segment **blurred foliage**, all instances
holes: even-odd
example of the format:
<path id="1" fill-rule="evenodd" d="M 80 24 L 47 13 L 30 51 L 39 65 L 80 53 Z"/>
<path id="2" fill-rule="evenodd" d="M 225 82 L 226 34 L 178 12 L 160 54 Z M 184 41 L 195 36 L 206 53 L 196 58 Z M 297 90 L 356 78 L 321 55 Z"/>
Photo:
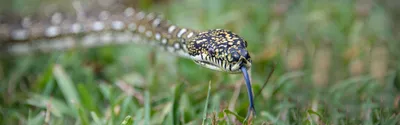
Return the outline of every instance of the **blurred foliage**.
<path id="1" fill-rule="evenodd" d="M 239 34 L 248 41 L 253 60 L 253 66 L 251 74 L 255 94 L 259 91 L 269 73 L 275 66 L 275 72 L 260 95 L 255 98 L 258 116 L 248 121 L 257 124 L 400 124 L 399 110 L 400 60 L 399 41 L 393 34 L 391 12 L 380 3 L 370 0 L 251 0 L 247 1 L 237 0 L 132 0 L 122 2 L 126 5 L 131 5 L 144 10 L 161 13 L 172 22 L 181 26 L 201 30 L 220 28 L 229 29 Z M 239 124 L 247 112 L 248 101 L 241 75 L 229 74 L 211 71 L 196 65 L 190 60 L 182 59 L 148 46 L 136 45 L 112 46 L 24 56 L 0 58 L 0 124 L 139 124 Z M 26 15 L 33 13 L 37 10 L 51 11 L 56 10 L 68 10 L 71 1 L 33 0 L 1 0 L 1 13 L 11 12 Z M 83 0 L 89 3 L 96 0 Z"/>

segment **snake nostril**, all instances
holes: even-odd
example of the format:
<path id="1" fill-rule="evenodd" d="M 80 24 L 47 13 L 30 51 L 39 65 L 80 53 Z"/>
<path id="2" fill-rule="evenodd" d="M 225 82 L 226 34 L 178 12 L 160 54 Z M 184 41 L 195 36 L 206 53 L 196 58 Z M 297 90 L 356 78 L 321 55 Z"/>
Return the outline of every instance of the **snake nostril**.
<path id="1" fill-rule="evenodd" d="M 243 49 L 240 50 L 241 55 L 247 59 L 251 58 L 250 57 L 250 56 L 247 50 Z"/>

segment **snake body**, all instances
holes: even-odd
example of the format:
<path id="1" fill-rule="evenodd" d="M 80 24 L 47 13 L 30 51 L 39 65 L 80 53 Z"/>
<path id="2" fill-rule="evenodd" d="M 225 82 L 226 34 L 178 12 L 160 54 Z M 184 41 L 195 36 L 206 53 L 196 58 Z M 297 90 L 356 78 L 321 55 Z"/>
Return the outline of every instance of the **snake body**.
<path id="1" fill-rule="evenodd" d="M 0 21 L 0 40 L 1 48 L 0 52 L 3 54 L 16 55 L 26 54 L 34 52 L 48 52 L 56 50 L 63 50 L 73 48 L 102 46 L 112 44 L 142 43 L 146 41 L 178 56 L 191 59 L 198 65 L 214 70 L 230 73 L 244 73 L 249 93 L 250 106 L 250 110 L 254 111 L 254 107 L 251 87 L 247 71 L 251 66 L 251 59 L 247 50 L 247 42 L 242 38 L 229 30 L 217 29 L 200 32 L 187 28 L 181 28 L 176 25 L 170 24 L 168 20 L 163 19 L 162 16 L 154 13 L 146 13 L 129 7 L 119 12 L 112 13 L 108 11 L 102 11 L 95 16 L 87 16 L 81 12 L 77 12 L 76 16 L 66 16 L 60 13 L 54 13 L 48 20 L 42 21 L 35 21 L 29 17 L 22 18 L 17 21 L 10 21 L 3 17 Z"/>

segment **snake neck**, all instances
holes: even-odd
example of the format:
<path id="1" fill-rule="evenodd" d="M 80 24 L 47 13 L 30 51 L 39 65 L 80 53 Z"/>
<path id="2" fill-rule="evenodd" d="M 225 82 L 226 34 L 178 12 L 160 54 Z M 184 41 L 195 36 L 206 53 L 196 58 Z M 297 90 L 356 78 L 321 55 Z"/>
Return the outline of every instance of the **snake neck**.
<path id="1" fill-rule="evenodd" d="M 56 50 L 64 50 L 74 48 L 87 48 L 112 44 L 145 43 L 147 43 L 158 46 L 169 52 L 171 52 L 183 57 L 189 57 L 186 45 L 186 41 L 197 34 L 199 32 L 185 28 L 181 28 L 175 25 L 169 23 L 169 21 L 162 18 L 162 16 L 154 13 L 147 13 L 140 11 L 136 11 L 132 8 L 127 8 L 119 12 L 101 11 L 99 13 L 90 15 L 86 14 L 80 14 L 81 12 L 77 12 L 76 16 L 63 15 L 60 13 L 55 13 L 46 20 L 34 20 L 30 17 L 19 18 L 17 21 L 13 20 L 1 20 L 9 18 L 0 18 L 0 53 L 15 55 L 26 54 L 34 52 L 50 52 Z"/>

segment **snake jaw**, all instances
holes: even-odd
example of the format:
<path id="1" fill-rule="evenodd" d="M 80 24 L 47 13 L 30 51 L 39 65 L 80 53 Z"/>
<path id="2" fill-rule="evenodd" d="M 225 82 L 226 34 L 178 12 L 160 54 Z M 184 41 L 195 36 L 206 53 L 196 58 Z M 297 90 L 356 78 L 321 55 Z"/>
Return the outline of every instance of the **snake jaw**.
<path id="1" fill-rule="evenodd" d="M 220 67 L 212 63 L 205 61 L 201 61 L 195 60 L 194 62 L 197 64 L 202 66 L 206 68 L 218 71 L 223 71 Z"/>
<path id="2" fill-rule="evenodd" d="M 241 68 L 244 67 L 247 69 L 250 69 L 251 67 L 251 62 L 245 59 L 241 59 L 239 62 L 231 64 L 228 62 L 223 62 L 223 60 L 212 59 L 208 60 L 209 59 L 194 59 L 194 62 L 199 65 L 212 70 L 221 71 L 236 74 L 242 73 L 242 72 Z M 211 61 L 212 60 L 216 60 L 215 62 Z"/>

